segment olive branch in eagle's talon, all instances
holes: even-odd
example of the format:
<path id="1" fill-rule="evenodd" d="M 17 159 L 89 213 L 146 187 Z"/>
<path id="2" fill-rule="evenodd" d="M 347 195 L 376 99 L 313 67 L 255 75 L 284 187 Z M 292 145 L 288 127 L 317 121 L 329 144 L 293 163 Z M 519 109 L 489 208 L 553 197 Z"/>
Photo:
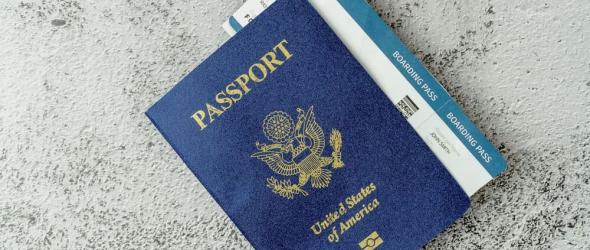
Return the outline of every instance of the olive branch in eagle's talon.
<path id="1" fill-rule="evenodd" d="M 280 181 L 273 177 L 269 177 L 271 178 L 267 178 L 267 187 L 271 188 L 272 189 L 274 193 L 278 194 L 278 195 L 287 199 L 293 199 L 296 194 L 300 194 L 304 196 L 307 196 L 308 194 L 305 190 L 301 189 L 301 187 L 295 184 L 291 184 L 290 180 L 282 180 Z"/>

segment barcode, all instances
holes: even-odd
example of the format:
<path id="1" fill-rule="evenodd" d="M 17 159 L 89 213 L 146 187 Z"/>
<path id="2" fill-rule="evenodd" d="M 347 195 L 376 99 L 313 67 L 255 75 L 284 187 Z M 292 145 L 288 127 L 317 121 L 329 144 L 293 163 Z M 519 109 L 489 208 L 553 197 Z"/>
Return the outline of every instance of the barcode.
<path id="1" fill-rule="evenodd" d="M 406 95 L 405 97 L 396 104 L 396 108 L 401 112 L 406 119 L 410 117 L 419 110 L 418 106 L 412 101 L 410 97 Z"/>

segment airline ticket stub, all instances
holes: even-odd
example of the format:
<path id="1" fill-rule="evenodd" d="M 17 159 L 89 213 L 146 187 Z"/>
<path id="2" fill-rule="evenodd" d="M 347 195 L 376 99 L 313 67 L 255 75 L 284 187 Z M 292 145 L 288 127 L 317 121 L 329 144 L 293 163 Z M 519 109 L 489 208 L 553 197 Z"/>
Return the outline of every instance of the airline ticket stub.
<path id="1" fill-rule="evenodd" d="M 457 181 L 466 193 L 470 196 L 506 169 L 507 163 L 499 152 L 473 123 L 435 78 L 429 72 L 365 1 L 335 0 L 309 0 L 313 6 L 375 81 L 386 94 Z M 223 24 L 224 31 L 233 36 L 267 8 L 276 0 L 247 0 L 240 9 Z"/>
<path id="2" fill-rule="evenodd" d="M 257 16 L 261 13 L 273 3 L 276 1 L 274 0 L 249 0 L 244 3 L 222 26 L 226 32 L 232 36 L 238 32 L 242 27 L 244 27 Z"/>

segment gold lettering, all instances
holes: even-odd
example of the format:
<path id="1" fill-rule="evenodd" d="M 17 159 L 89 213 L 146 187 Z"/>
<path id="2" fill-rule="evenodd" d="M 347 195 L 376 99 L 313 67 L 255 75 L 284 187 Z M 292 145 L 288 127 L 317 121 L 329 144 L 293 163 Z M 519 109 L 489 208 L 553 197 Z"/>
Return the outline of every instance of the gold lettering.
<path id="1" fill-rule="evenodd" d="M 234 81 L 238 83 L 244 92 L 245 94 L 249 93 L 251 89 L 247 86 L 247 82 L 248 83 L 250 79 L 247 74 L 243 74 L 241 75 Z"/>
<path id="2" fill-rule="evenodd" d="M 318 235 L 321 234 L 322 230 L 322 228 L 319 223 L 320 222 L 316 222 L 310 229 L 312 230 L 314 234 Z"/>
<path id="3" fill-rule="evenodd" d="M 282 53 L 284 56 L 286 61 L 292 57 L 292 55 L 287 49 L 285 46 L 288 43 L 286 39 L 284 39 L 276 45 L 273 49 L 274 53 L 275 51 L 276 53 L 278 48 Z"/>
<path id="4" fill-rule="evenodd" d="M 267 75 L 267 70 L 265 66 L 259 63 L 256 63 L 250 67 L 249 70 L 249 77 L 254 81 L 259 83 L 265 80 Z M 255 67 L 256 68 L 258 68 L 262 74 L 262 77 L 258 77 L 254 72 Z"/>
<path id="5" fill-rule="evenodd" d="M 218 117 L 222 115 L 223 113 L 223 111 L 222 111 L 217 108 L 213 106 L 208 103 L 206 105 L 210 121 L 210 123 L 214 121 L 216 117 Z"/>
<path id="6" fill-rule="evenodd" d="M 225 92 L 221 91 L 223 92 L 219 92 L 215 97 L 217 103 L 221 105 L 221 107 L 223 110 L 224 111 L 230 108 L 233 104 L 233 102 L 231 98 L 227 97 Z M 224 105 L 225 103 L 225 107 Z"/>
<path id="7" fill-rule="evenodd" d="M 288 41 L 285 38 L 273 47 L 272 51 L 268 51 L 261 57 L 259 61 L 251 65 L 246 72 L 238 76 L 235 80 L 228 84 L 214 96 L 216 106 L 205 103 L 206 110 L 197 110 L 191 117 L 197 124 L 202 131 L 217 118 L 221 116 L 224 112 L 233 106 L 252 90 L 248 84 L 252 81 L 260 83 L 267 79 L 269 72 L 272 73 L 285 63 L 285 61 L 290 59 L 293 55 L 287 48 Z M 318 223 L 320 230 L 324 230 L 335 221 L 329 222 L 325 221 Z M 344 206 L 341 207 L 345 210 Z"/>
<path id="8" fill-rule="evenodd" d="M 269 68 L 271 73 L 275 71 L 276 69 L 275 65 L 277 66 L 281 66 L 284 62 L 279 60 L 276 58 L 276 54 L 273 52 L 268 52 L 268 53 L 264 55 L 261 59 L 266 66 L 268 68 Z"/>
<path id="9" fill-rule="evenodd" d="M 226 86 L 226 91 L 229 96 L 230 94 L 230 96 L 234 103 L 240 100 L 242 100 L 241 99 L 243 95 L 241 90 L 235 88 L 238 87 L 232 82 Z"/>
<path id="10" fill-rule="evenodd" d="M 202 130 L 205 129 L 207 126 L 204 121 L 206 114 L 204 111 L 200 110 L 199 110 L 193 114 L 192 117 L 199 126 L 201 131 Z"/>

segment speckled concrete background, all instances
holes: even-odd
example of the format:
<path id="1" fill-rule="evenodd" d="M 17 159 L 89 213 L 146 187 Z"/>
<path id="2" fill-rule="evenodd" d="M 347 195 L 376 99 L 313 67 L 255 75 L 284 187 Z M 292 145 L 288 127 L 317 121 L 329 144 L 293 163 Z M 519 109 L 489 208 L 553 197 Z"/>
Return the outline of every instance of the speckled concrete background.
<path id="1" fill-rule="evenodd" d="M 219 25 L 240 5 L 241 1 L 196 0 L 140 1 L 6 0 L 0 3 L 0 242 L 5 249 L 156 248 L 192 249 L 241 249 L 250 247 L 239 232 L 148 121 L 143 112 L 188 72 L 208 56 L 228 38 Z M 432 1 L 396 0 L 371 2 L 402 38 L 442 82 L 475 122 L 502 151 L 510 163 L 509 170 L 474 196 L 471 210 L 425 248 L 486 249 L 590 249 L 590 51 L 590 3 L 586 0 L 560 1 Z"/>

